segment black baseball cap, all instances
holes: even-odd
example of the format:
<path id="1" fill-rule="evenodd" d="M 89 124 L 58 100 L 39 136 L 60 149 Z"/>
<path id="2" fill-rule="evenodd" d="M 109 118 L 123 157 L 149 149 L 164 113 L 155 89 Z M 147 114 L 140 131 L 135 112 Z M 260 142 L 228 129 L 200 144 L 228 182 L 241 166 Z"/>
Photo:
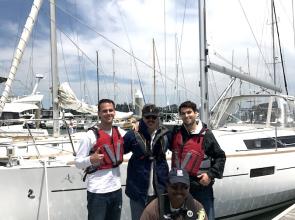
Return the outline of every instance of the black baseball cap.
<path id="1" fill-rule="evenodd" d="M 168 175 L 168 180 L 170 184 L 183 183 L 189 186 L 190 185 L 190 181 L 188 173 L 184 169 L 176 168 L 172 168 Z"/>
<path id="2" fill-rule="evenodd" d="M 144 105 L 144 106 L 142 110 L 142 115 L 143 117 L 150 116 L 159 116 L 159 112 L 160 113 L 158 108 L 153 104 L 148 104 Z"/>

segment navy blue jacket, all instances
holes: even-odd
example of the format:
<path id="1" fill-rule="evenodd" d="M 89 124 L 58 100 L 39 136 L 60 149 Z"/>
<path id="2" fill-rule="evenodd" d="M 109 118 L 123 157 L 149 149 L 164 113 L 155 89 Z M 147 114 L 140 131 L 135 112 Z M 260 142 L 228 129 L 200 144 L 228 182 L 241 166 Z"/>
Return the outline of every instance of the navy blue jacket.
<path id="1" fill-rule="evenodd" d="M 132 155 L 128 163 L 127 174 L 126 187 L 125 192 L 128 197 L 133 200 L 138 201 L 145 204 L 147 199 L 147 194 L 149 183 L 149 179 L 151 167 L 151 162 L 154 161 L 154 171 L 153 186 L 156 191 L 157 195 L 164 193 L 169 170 L 165 154 L 167 149 L 171 142 L 171 133 L 166 127 L 160 126 L 156 133 L 154 140 L 152 152 L 148 156 L 146 151 L 140 146 L 135 135 L 135 131 L 131 130 L 126 133 L 124 137 L 124 153 L 132 152 Z M 148 143 L 152 140 L 145 123 L 144 123 L 142 119 L 139 123 L 139 127 L 138 132 L 141 135 L 142 139 Z M 151 159 L 152 156 L 155 159 Z"/>

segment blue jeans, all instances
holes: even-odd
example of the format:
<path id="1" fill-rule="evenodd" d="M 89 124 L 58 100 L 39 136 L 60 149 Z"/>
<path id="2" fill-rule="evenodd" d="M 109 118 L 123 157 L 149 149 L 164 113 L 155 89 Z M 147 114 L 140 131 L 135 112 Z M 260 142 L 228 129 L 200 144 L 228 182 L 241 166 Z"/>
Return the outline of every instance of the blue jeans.
<path id="1" fill-rule="evenodd" d="M 198 200 L 204 207 L 205 210 L 208 217 L 208 220 L 213 220 L 215 219 L 214 206 L 214 202 L 213 189 L 212 185 L 208 185 L 210 186 L 191 187 L 190 192 L 194 199 Z"/>
<path id="2" fill-rule="evenodd" d="M 87 197 L 88 205 L 87 203 L 88 215 L 88 220 L 120 220 L 121 215 L 122 203 L 122 189 L 113 192 L 107 193 L 98 194 L 96 193 L 92 193 L 87 191 Z"/>
<path id="3" fill-rule="evenodd" d="M 155 196 L 149 196 L 146 198 L 146 202 L 144 204 L 141 200 L 137 201 L 130 199 L 131 214 L 132 220 L 140 220 L 141 215 L 146 206 L 154 199 L 157 197 Z"/>
<path id="4" fill-rule="evenodd" d="M 145 203 L 144 205 L 143 202 L 137 201 L 130 199 L 131 214 L 132 220 L 140 220 L 141 215 L 145 207 Z"/>

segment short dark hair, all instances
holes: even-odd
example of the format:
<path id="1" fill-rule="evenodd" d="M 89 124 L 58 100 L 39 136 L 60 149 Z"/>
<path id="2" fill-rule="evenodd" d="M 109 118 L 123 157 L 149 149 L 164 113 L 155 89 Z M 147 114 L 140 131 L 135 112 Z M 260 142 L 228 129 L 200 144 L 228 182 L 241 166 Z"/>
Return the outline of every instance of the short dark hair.
<path id="1" fill-rule="evenodd" d="M 100 110 L 100 106 L 104 103 L 108 103 L 112 104 L 115 109 L 115 104 L 113 100 L 109 99 L 101 99 L 100 101 L 99 99 L 98 106 L 98 110 Z"/>
<path id="2" fill-rule="evenodd" d="M 186 101 L 184 102 L 180 105 L 178 109 L 179 113 L 181 113 L 181 108 L 191 108 L 194 112 L 198 112 L 198 110 L 195 103 L 191 101 Z"/>

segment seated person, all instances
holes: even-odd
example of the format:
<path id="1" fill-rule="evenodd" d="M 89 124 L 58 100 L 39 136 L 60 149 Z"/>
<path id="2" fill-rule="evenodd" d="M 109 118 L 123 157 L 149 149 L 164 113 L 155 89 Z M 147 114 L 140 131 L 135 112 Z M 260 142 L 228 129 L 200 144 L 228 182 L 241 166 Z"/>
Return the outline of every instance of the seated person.
<path id="1" fill-rule="evenodd" d="M 169 173 L 168 178 L 168 182 L 166 186 L 167 194 L 163 194 L 149 203 L 149 204 L 144 210 L 141 216 L 140 220 L 160 220 L 164 219 L 183 220 L 189 219 L 200 220 L 207 220 L 207 216 L 203 207 L 202 204 L 197 201 L 191 196 L 189 192 L 189 188 L 190 182 L 188 173 L 182 169 L 173 168 Z"/>

